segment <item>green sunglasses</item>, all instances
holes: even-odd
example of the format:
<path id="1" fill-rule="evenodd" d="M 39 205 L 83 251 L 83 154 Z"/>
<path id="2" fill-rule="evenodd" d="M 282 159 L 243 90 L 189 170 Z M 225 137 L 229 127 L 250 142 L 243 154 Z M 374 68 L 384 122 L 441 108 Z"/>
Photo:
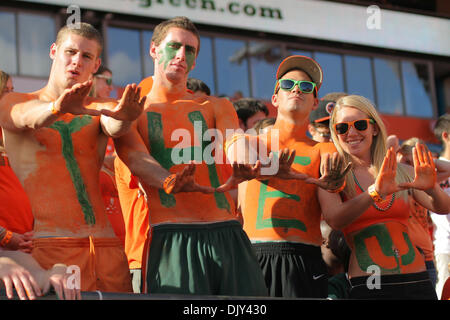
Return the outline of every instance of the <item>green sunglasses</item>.
<path id="1" fill-rule="evenodd" d="M 94 77 L 105 79 L 106 82 L 108 86 L 111 86 L 112 84 L 112 78 L 104 75 L 97 75 Z"/>
<path id="2" fill-rule="evenodd" d="M 274 93 L 276 93 L 278 88 L 280 88 L 287 91 L 291 91 L 297 85 L 299 89 L 302 93 L 313 93 L 315 88 L 316 88 L 316 84 L 314 82 L 301 80 L 283 79 L 279 79 L 276 84 L 275 88 Z"/>

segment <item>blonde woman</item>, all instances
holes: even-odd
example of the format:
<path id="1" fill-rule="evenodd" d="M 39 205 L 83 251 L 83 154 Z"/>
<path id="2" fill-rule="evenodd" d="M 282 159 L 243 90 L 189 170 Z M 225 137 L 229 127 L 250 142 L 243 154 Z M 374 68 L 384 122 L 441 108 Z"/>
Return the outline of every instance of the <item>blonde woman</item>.
<path id="1" fill-rule="evenodd" d="M 0 71 L 0 98 L 5 94 L 11 92 L 13 92 L 14 88 L 13 87 L 12 79 L 9 74 L 1 70 Z"/>
<path id="2" fill-rule="evenodd" d="M 387 149 L 386 142 L 387 135 L 385 127 L 373 104 L 362 96 L 351 95 L 338 99 L 330 120 L 331 134 L 337 149 L 347 163 L 352 163 L 352 169 L 346 177 L 346 188 L 340 193 L 331 193 L 319 189 L 319 198 L 326 222 L 334 229 L 342 230 L 352 251 L 348 274 L 351 285 L 350 299 L 436 299 L 436 295 L 427 274 L 424 259 L 415 246 L 411 242 L 407 227 L 408 223 L 409 210 L 407 197 L 409 188 L 415 200 L 424 207 L 435 212 L 446 213 L 450 210 L 450 198 L 441 190 L 436 182 L 436 173 L 431 155 L 424 145 L 418 143 L 414 149 L 414 168 L 401 164 L 397 164 L 393 148 Z"/>

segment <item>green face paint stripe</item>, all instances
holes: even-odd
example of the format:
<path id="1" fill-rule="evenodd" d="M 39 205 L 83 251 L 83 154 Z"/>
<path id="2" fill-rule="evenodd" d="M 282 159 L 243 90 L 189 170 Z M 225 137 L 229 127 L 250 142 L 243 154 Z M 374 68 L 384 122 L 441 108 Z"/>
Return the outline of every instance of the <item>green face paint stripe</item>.
<path id="1" fill-rule="evenodd" d="M 405 254 L 401 256 L 401 259 L 402 265 L 408 265 L 414 262 L 415 258 L 415 252 L 414 247 L 410 238 L 408 234 L 404 232 L 403 231 L 403 235 L 404 239 L 408 246 L 408 252 Z"/>
<path id="2" fill-rule="evenodd" d="M 69 172 L 76 191 L 78 202 L 80 203 L 84 216 L 85 221 L 89 225 L 95 224 L 95 217 L 86 189 L 79 167 L 74 156 L 74 149 L 71 134 L 78 131 L 83 127 L 92 122 L 92 118 L 90 116 L 76 117 L 68 124 L 63 121 L 56 121 L 49 127 L 59 132 L 62 140 L 62 153 L 66 163 L 66 166 Z"/>
<path id="3" fill-rule="evenodd" d="M 166 43 L 165 47 L 159 51 L 159 52 L 162 57 L 159 62 L 159 64 L 164 63 L 164 69 L 166 69 L 170 61 L 176 57 L 177 51 L 184 45 L 181 43 L 173 41 Z M 191 71 L 191 70 L 196 58 L 196 48 L 188 45 L 186 45 L 185 57 L 187 66 L 187 72 Z"/>
<path id="4" fill-rule="evenodd" d="M 266 199 L 271 198 L 286 198 L 291 199 L 295 201 L 300 201 L 300 196 L 293 194 L 288 194 L 278 190 L 268 192 L 267 189 L 269 180 L 265 180 L 260 182 L 260 190 L 258 202 L 258 206 L 256 224 L 256 229 L 272 228 L 276 227 L 291 228 L 298 229 L 305 232 L 307 231 L 306 225 L 301 221 L 297 219 L 291 219 L 269 218 L 263 219 L 264 208 Z"/>
<path id="5" fill-rule="evenodd" d="M 174 150 L 182 155 L 186 152 L 188 152 L 191 160 L 202 161 L 203 152 L 204 148 L 210 143 L 207 141 L 203 141 L 200 147 L 196 146 L 192 146 L 187 148 L 166 148 L 164 144 L 162 121 L 162 117 L 160 113 L 154 112 L 147 112 L 148 128 L 148 137 L 152 156 L 168 171 L 174 164 L 171 158 L 172 152 Z M 194 121 L 200 121 L 202 124 L 202 131 L 197 133 L 198 137 L 202 138 L 205 131 L 208 129 L 205 121 L 200 111 L 195 111 L 187 115 L 196 128 Z M 231 207 L 224 194 L 220 193 L 215 193 L 214 195 L 217 207 L 231 212 Z M 176 198 L 172 195 L 168 195 L 164 192 L 159 192 L 160 201 L 162 206 L 167 207 L 172 207 L 176 205 Z M 220 183 L 215 165 L 211 164 L 212 165 L 207 165 L 208 169 L 210 182 L 213 187 L 218 187 Z"/>
<path id="6" fill-rule="evenodd" d="M 205 133 L 208 129 L 207 124 L 203 116 L 200 111 L 194 111 L 190 113 L 189 112 L 188 116 L 190 120 L 194 125 L 194 129 L 199 129 L 195 125 L 196 121 L 201 123 L 202 132 L 196 132 L 198 137 L 201 139 L 201 150 L 203 155 L 203 152 L 210 142 L 208 141 L 203 141 L 202 136 L 203 138 Z M 219 178 L 217 173 L 217 169 L 214 163 L 210 164 L 207 164 L 208 171 L 209 175 L 209 179 L 212 187 L 216 188 L 220 186 Z M 231 207 L 228 201 L 223 193 L 219 193 L 215 192 L 214 195 L 217 207 L 221 209 L 224 209 L 231 213 Z"/>
<path id="7" fill-rule="evenodd" d="M 376 237 L 377 240 L 383 253 L 387 257 L 393 257 L 396 262 L 396 267 L 391 269 L 384 268 L 383 266 L 379 266 L 382 271 L 389 272 L 400 273 L 400 263 L 399 259 L 395 253 L 393 249 L 393 242 L 388 230 L 385 225 L 373 225 L 375 226 L 370 226 L 354 236 L 355 251 L 355 255 L 361 270 L 366 271 L 369 267 L 373 265 L 377 265 L 372 259 L 366 245 L 365 240 L 372 237 Z"/>

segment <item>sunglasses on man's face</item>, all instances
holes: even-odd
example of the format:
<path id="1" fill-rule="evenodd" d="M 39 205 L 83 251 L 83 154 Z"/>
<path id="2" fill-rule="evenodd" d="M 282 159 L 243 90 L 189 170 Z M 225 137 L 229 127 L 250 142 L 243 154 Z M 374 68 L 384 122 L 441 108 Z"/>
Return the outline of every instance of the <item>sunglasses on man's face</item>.
<path id="1" fill-rule="evenodd" d="M 293 90 L 296 85 L 298 86 L 299 90 L 303 93 L 313 93 L 316 86 L 317 85 L 313 82 L 309 81 L 298 80 L 300 81 L 289 79 L 279 79 L 277 83 L 281 89 L 288 91 L 289 91 Z"/>
<path id="2" fill-rule="evenodd" d="M 353 126 L 356 130 L 360 131 L 364 131 L 368 129 L 369 123 L 373 124 L 376 122 L 372 119 L 360 119 L 362 120 L 357 120 L 349 122 L 342 122 L 334 124 L 334 128 L 337 134 L 343 135 L 347 133 L 351 126 Z"/>
<path id="3" fill-rule="evenodd" d="M 97 75 L 94 77 L 105 79 L 106 82 L 108 86 L 111 86 L 112 84 L 112 77 L 110 77 L 103 75 Z"/>

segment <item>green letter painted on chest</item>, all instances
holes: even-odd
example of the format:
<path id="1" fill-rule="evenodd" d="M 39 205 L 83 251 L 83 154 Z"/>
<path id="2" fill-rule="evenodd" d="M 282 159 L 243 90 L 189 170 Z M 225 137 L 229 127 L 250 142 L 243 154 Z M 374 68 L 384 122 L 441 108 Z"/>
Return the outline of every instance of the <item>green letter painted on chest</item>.
<path id="1" fill-rule="evenodd" d="M 299 201 L 301 200 L 299 196 L 295 194 L 289 194 L 282 191 L 277 190 L 271 191 L 267 191 L 268 185 L 269 180 L 260 181 L 260 190 L 259 195 L 257 215 L 256 224 L 256 229 L 273 228 L 277 227 L 288 228 L 293 228 L 301 230 L 305 232 L 307 229 L 305 224 L 301 221 L 297 219 L 263 218 L 264 210 L 266 199 L 271 198 L 284 198 L 291 199 L 295 201 Z M 311 163 L 311 159 L 308 157 L 295 156 L 294 163 L 302 165 L 308 165 Z M 274 158 L 278 156 L 278 152 L 273 152 Z"/>
<path id="2" fill-rule="evenodd" d="M 85 126 L 92 122 L 91 116 L 84 115 L 86 116 L 74 118 L 70 123 L 66 123 L 63 121 L 55 121 L 50 127 L 60 133 L 62 142 L 62 153 L 66 163 L 66 166 L 69 172 L 76 191 L 77 197 L 82 209 L 86 223 L 90 225 L 95 224 L 95 217 L 91 203 L 90 203 L 85 184 L 82 178 L 80 170 L 75 158 L 72 138 L 71 134 L 80 130 Z"/>
<path id="3" fill-rule="evenodd" d="M 360 268 L 364 271 L 366 271 L 370 265 L 378 265 L 385 272 L 401 273 L 400 266 L 411 264 L 415 258 L 415 251 L 411 241 L 407 233 L 402 233 L 406 244 L 408 245 L 408 252 L 400 256 L 398 249 L 395 248 L 392 238 L 386 226 L 384 225 L 374 225 L 366 228 L 354 236 L 355 254 Z M 366 239 L 370 238 L 375 237 L 379 245 L 384 256 L 393 259 L 395 266 L 394 268 L 389 268 L 379 265 L 380 262 L 373 261 L 366 244 Z"/>
<path id="4" fill-rule="evenodd" d="M 174 164 L 171 158 L 173 148 L 166 148 L 164 142 L 162 117 L 160 113 L 154 112 L 147 112 L 148 128 L 148 136 L 150 145 L 151 155 L 168 171 Z M 195 125 L 195 121 L 201 123 L 201 132 L 196 132 L 197 136 L 202 140 L 199 147 L 193 146 L 175 151 L 182 155 L 185 151 L 191 156 L 191 160 L 202 161 L 201 156 L 208 143 L 207 141 L 203 141 L 203 135 L 208 128 L 204 118 L 200 111 L 194 111 L 188 114 L 188 118 L 196 130 L 200 129 L 199 127 Z M 161 205 L 168 207 L 173 207 L 176 203 L 175 196 L 166 194 L 162 189 L 158 190 Z M 211 186 L 218 187 L 220 184 L 215 164 L 207 165 L 208 169 Z M 217 207 L 229 211 L 231 207 L 223 193 L 216 193 L 214 194 Z M 200 159 L 196 158 L 200 155 Z"/>

